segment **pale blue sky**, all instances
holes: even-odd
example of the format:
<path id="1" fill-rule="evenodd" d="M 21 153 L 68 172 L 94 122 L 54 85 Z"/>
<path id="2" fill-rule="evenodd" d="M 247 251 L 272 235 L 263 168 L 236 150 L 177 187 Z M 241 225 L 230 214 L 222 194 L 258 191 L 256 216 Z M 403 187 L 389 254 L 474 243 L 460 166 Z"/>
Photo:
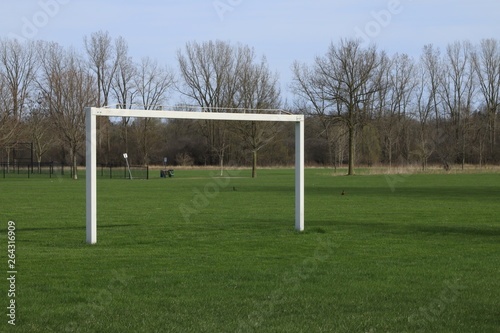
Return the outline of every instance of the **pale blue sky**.
<path id="1" fill-rule="evenodd" d="M 346 37 L 358 37 L 375 43 L 390 54 L 398 52 L 418 57 L 423 46 L 430 43 L 442 48 L 457 40 L 469 40 L 475 44 L 484 38 L 500 38 L 500 2 L 489 0 L 356 0 L 352 1 L 304 0 L 275 1 L 267 0 L 144 0 L 140 1 L 122 0 L 3 0 L 0 5 L 0 38 L 13 37 L 47 40 L 81 49 L 84 36 L 99 30 L 109 31 L 112 37 L 122 36 L 128 41 L 130 53 L 137 61 L 144 56 L 149 56 L 176 68 L 176 51 L 181 48 L 189 41 L 221 40 L 244 44 L 255 48 L 257 54 L 266 56 L 272 70 L 279 72 L 284 89 L 290 83 L 291 77 L 290 67 L 294 60 L 311 63 L 315 56 L 324 54 L 331 42 Z"/>

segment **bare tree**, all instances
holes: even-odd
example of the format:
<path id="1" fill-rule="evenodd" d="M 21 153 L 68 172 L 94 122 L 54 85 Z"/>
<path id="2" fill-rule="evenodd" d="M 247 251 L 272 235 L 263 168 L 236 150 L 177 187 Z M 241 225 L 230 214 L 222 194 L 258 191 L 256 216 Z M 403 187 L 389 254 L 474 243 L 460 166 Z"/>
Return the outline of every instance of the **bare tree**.
<path id="1" fill-rule="evenodd" d="M 326 142 L 328 150 L 328 163 L 336 169 L 337 165 L 336 152 L 336 144 L 339 140 L 339 133 L 337 124 L 337 118 L 333 117 L 331 113 L 331 103 L 326 100 L 325 92 L 326 88 L 317 80 L 316 75 L 313 69 L 306 65 L 295 62 L 292 68 L 294 76 L 293 82 L 291 86 L 292 91 L 298 96 L 297 107 L 303 113 L 315 116 L 321 125 L 322 129 L 317 135 L 324 138 Z"/>
<path id="2" fill-rule="evenodd" d="M 6 84 L 3 76 L 0 76 L 0 145 L 3 145 L 10 141 L 16 130 L 19 124 L 19 119 L 14 117 L 12 107 L 11 105 L 12 101 Z"/>
<path id="3" fill-rule="evenodd" d="M 114 93 L 114 97 L 118 105 L 117 107 L 125 109 L 131 108 L 135 101 L 136 96 L 138 92 L 136 85 L 137 67 L 132 58 L 128 56 L 128 46 L 123 38 L 119 37 L 115 42 L 116 53 L 119 55 L 117 65 L 117 69 L 113 78 L 112 88 Z M 129 140 L 128 129 L 130 121 L 130 117 L 122 117 L 121 126 L 121 137 L 124 142 L 124 151 L 128 153 L 129 147 Z"/>
<path id="4" fill-rule="evenodd" d="M 238 71 L 242 68 L 241 63 L 246 60 L 244 55 L 247 51 L 248 47 L 239 46 L 235 47 L 226 42 L 218 41 L 211 41 L 200 44 L 195 42 L 186 44 L 184 52 L 179 50 L 177 55 L 182 82 L 181 93 L 189 99 L 189 103 L 194 103 L 210 112 L 220 112 L 224 109 L 238 107 L 239 102 L 236 96 L 238 89 L 239 78 Z M 225 152 L 228 147 L 227 136 L 227 122 L 207 120 L 199 122 L 206 138 L 208 146 L 213 155 L 209 163 L 215 165 L 217 158 L 222 168 Z"/>
<path id="5" fill-rule="evenodd" d="M 421 62 L 423 65 L 426 72 L 427 79 L 424 81 L 427 82 L 430 102 L 432 103 L 432 109 L 435 115 L 436 131 L 439 131 L 440 117 L 440 111 L 438 95 L 438 91 L 442 69 L 440 61 L 441 54 L 439 49 L 436 49 L 432 44 L 424 45 L 423 51 L 423 55 L 421 57 Z"/>
<path id="6" fill-rule="evenodd" d="M 36 45 L 32 42 L 21 43 L 15 40 L 0 39 L 0 97 L 2 101 L 0 108 L 0 140 L 5 142 L 12 139 L 23 116 L 31 94 L 32 94 L 37 72 L 38 66 L 36 50 Z"/>
<path id="7" fill-rule="evenodd" d="M 113 91 L 113 96 L 118 104 L 119 108 L 129 108 L 134 102 L 135 97 L 137 93 L 137 88 L 134 81 L 137 75 L 137 67 L 134 63 L 131 57 L 128 56 L 128 46 L 125 40 L 121 36 L 115 40 L 115 47 L 117 55 L 117 67 L 113 77 L 111 87 Z"/>
<path id="8" fill-rule="evenodd" d="M 137 90 L 137 99 L 139 103 L 143 105 L 144 109 L 153 110 L 160 108 L 162 104 L 168 99 L 168 94 L 175 84 L 175 77 L 172 71 L 167 67 L 159 65 L 157 61 L 149 58 L 143 58 L 136 74 L 134 85 Z M 154 134 L 153 127 L 158 124 L 158 119 L 142 118 L 135 121 L 139 124 L 138 129 L 140 137 L 139 139 L 141 148 L 143 164 L 149 164 L 150 160 L 150 153 L 153 145 L 158 143 L 156 139 L 158 136 Z"/>
<path id="9" fill-rule="evenodd" d="M 327 112 L 345 124 L 348 130 L 348 149 L 349 159 L 348 174 L 353 176 L 355 161 L 355 135 L 358 128 L 365 120 L 375 93 L 380 89 L 380 74 L 381 58 L 373 45 L 363 50 L 360 40 L 341 40 L 338 46 L 331 44 L 329 50 L 325 56 L 316 58 L 314 66 L 314 77 L 310 81 L 316 87 L 308 90 L 313 94 L 304 91 L 304 95 L 314 97 L 314 103 L 320 105 L 317 101 L 324 101 Z M 296 78 L 297 81 L 306 81 L 300 78 Z M 304 86 L 299 83 L 299 88 Z M 310 97 L 309 101 L 313 102 Z"/>
<path id="10" fill-rule="evenodd" d="M 411 116 L 410 107 L 414 101 L 415 93 L 418 81 L 415 61 L 407 55 L 396 55 L 393 59 L 389 84 L 390 90 L 389 101 L 389 105 L 391 124 L 388 126 L 391 132 L 388 136 L 392 138 L 389 141 L 390 150 L 390 164 L 392 163 L 393 157 L 392 150 L 394 141 L 399 147 L 399 153 L 403 160 L 408 161 L 408 157 L 410 143 L 409 126 Z M 404 151 L 404 157 L 402 154 Z"/>
<path id="11" fill-rule="evenodd" d="M 95 82 L 93 76 L 88 71 L 82 60 L 73 51 L 65 52 L 61 47 L 56 44 L 49 44 L 44 48 L 42 62 L 42 73 L 39 84 L 41 90 L 54 128 L 60 139 L 65 145 L 69 151 L 73 167 L 73 179 L 77 179 L 77 160 L 78 154 L 85 142 L 85 115 L 84 108 L 90 105 L 95 105 L 97 99 L 95 93 Z"/>
<path id="12" fill-rule="evenodd" d="M 257 113 L 264 109 L 277 109 L 280 105 L 280 93 L 277 74 L 272 74 L 264 57 L 260 63 L 254 63 L 254 51 L 246 48 L 244 54 L 246 61 L 241 61 L 241 68 L 238 72 L 239 87 L 234 104 Z M 278 132 L 279 124 L 271 122 L 237 122 L 233 127 L 238 136 L 243 140 L 244 146 L 252 152 L 252 176 L 254 179 L 257 175 L 257 168 L 258 152 L 264 147 L 272 141 Z"/>
<path id="13" fill-rule="evenodd" d="M 432 114 L 435 110 L 437 103 L 436 92 L 437 85 L 433 83 L 433 76 L 429 75 L 425 62 L 421 62 L 419 67 L 416 70 L 417 80 L 415 107 L 415 116 L 418 121 L 418 132 L 419 134 L 416 149 L 411 152 L 419 158 L 421 164 L 422 170 L 426 170 L 428 160 L 435 148 L 429 130 L 429 124 Z"/>
<path id="14" fill-rule="evenodd" d="M 33 145 L 35 158 L 37 163 L 37 169 L 38 173 L 41 173 L 41 164 L 43 156 L 48 152 L 55 140 L 54 139 L 53 131 L 51 129 L 51 120 L 49 115 L 49 111 L 46 106 L 46 102 L 41 93 L 36 100 L 32 100 L 29 104 L 29 113 L 25 120 L 25 124 L 29 133 L 29 137 Z"/>
<path id="15" fill-rule="evenodd" d="M 234 107 L 234 96 L 237 90 L 236 70 L 238 69 L 238 61 L 243 59 L 237 54 L 244 52 L 245 47 L 241 47 L 236 48 L 228 43 L 220 41 L 211 41 L 200 44 L 195 42 L 186 44 L 184 54 L 180 49 L 178 52 L 178 59 L 183 85 L 182 93 L 201 107 L 214 108 L 221 108 Z"/>
<path id="16" fill-rule="evenodd" d="M 85 36 L 84 41 L 85 49 L 89 60 L 90 67 L 96 76 L 97 90 L 98 91 L 97 100 L 98 106 L 104 106 L 109 104 L 109 97 L 112 87 L 113 78 L 118 66 L 120 54 L 115 54 L 115 50 L 113 46 L 112 38 L 110 37 L 108 32 L 98 31 L 90 35 L 90 37 Z"/>
<path id="17" fill-rule="evenodd" d="M 157 61 L 147 57 L 142 59 L 141 63 L 139 64 L 137 73 L 135 79 L 135 87 L 137 90 L 137 101 L 141 104 L 148 110 L 161 106 L 168 98 L 168 94 L 175 84 L 175 77 L 172 71 L 168 67 L 159 65 Z"/>
<path id="18" fill-rule="evenodd" d="M 128 50 L 123 46 L 123 39 L 117 39 L 113 44 L 113 40 L 107 31 L 99 31 L 91 34 L 90 37 L 84 36 L 84 45 L 87 55 L 89 67 L 94 74 L 97 85 L 97 104 L 99 107 L 108 105 L 110 96 L 113 88 L 113 81 L 121 59 L 127 55 L 124 53 Z M 111 140 L 110 127 L 111 126 L 110 119 L 106 117 L 99 117 L 97 121 L 97 142 L 101 152 L 100 157 L 106 164 L 109 162 Z"/>
<path id="19" fill-rule="evenodd" d="M 474 82 L 474 78 L 475 74 L 471 57 L 472 45 L 467 42 L 456 42 L 456 43 L 448 45 L 439 87 L 438 91 L 444 109 L 449 119 L 449 127 L 448 131 L 452 139 L 451 146 L 447 146 L 443 148 L 457 155 L 459 153 L 461 157 L 462 170 L 464 168 L 466 157 L 466 149 L 470 139 L 468 136 L 470 124 L 469 122 L 471 114 L 475 89 Z"/>
<path id="20" fill-rule="evenodd" d="M 480 42 L 479 50 L 473 54 L 474 65 L 478 76 L 479 86 L 481 92 L 483 96 L 487 111 L 488 117 L 488 126 L 490 150 L 492 156 L 494 155 L 496 144 L 496 138 L 497 116 L 500 103 L 500 46 L 498 40 L 492 39 L 486 39 Z"/>

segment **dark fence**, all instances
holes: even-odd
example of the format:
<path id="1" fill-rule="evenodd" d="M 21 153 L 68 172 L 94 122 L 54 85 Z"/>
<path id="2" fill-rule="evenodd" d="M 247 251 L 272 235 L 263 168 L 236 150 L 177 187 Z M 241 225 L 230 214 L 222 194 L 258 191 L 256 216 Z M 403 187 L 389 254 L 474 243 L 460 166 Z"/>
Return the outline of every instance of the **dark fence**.
<path id="1" fill-rule="evenodd" d="M 49 178 L 56 177 L 71 177 L 72 173 L 72 167 L 57 163 L 52 162 L 48 163 L 42 163 L 38 164 L 26 163 L 0 163 L 0 177 L 5 178 L 29 178 L 41 176 L 48 176 Z"/>
<path id="2" fill-rule="evenodd" d="M 0 178 L 15 178 L 60 177 L 66 177 L 71 178 L 73 173 L 73 167 L 63 164 L 52 162 L 48 163 L 33 164 L 29 163 L 0 163 Z M 120 179 L 149 179 L 149 166 L 130 166 L 130 170 L 125 166 L 109 166 L 101 165 L 97 171 L 97 177 L 101 178 Z"/>
<path id="3" fill-rule="evenodd" d="M 101 165 L 97 171 L 97 176 L 102 178 L 119 179 L 149 179 L 149 166 L 130 166 L 130 170 L 127 166 L 117 166 Z"/>

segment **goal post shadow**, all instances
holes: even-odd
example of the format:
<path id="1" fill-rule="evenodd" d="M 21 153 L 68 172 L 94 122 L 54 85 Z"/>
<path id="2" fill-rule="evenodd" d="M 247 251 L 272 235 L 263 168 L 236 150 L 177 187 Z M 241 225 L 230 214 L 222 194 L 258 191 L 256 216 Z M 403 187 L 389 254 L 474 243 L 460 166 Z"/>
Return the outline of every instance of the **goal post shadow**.
<path id="1" fill-rule="evenodd" d="M 153 118 L 176 119 L 209 120 L 244 121 L 295 122 L 295 230 L 304 231 L 304 115 L 294 115 L 281 110 L 258 110 L 260 112 L 270 112 L 268 113 L 251 113 L 257 110 L 241 109 L 232 109 L 232 113 L 220 112 L 177 111 L 159 110 L 120 109 L 87 107 L 85 111 L 86 115 L 86 243 L 91 244 L 97 243 L 97 190 L 96 173 L 97 168 L 96 151 L 96 120 L 97 116 L 112 117 Z"/>

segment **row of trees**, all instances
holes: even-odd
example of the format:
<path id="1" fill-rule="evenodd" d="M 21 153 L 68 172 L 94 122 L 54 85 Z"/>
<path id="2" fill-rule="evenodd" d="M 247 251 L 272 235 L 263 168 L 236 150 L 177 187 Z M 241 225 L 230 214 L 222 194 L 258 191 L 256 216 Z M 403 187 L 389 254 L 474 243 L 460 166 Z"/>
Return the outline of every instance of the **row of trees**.
<path id="1" fill-rule="evenodd" d="M 83 52 L 62 47 L 55 43 L 39 41 L 22 43 L 16 40 L 0 39 L 0 142 L 2 162 L 9 158 L 7 153 L 18 142 L 33 142 L 36 162 L 49 161 L 72 162 L 76 176 L 76 167 L 84 161 L 85 123 L 84 107 L 114 105 L 119 108 L 142 108 L 155 110 L 160 105 L 172 104 L 173 95 L 180 109 L 202 107 L 209 112 L 232 112 L 237 107 L 259 112 L 265 109 L 285 109 L 291 112 L 307 114 L 306 162 L 335 166 L 348 162 L 349 174 L 353 174 L 355 161 L 367 164 L 384 163 L 389 165 L 419 163 L 425 168 L 428 163 L 440 162 L 447 168 L 454 163 L 495 163 L 499 161 L 497 123 L 500 94 L 500 44 L 496 39 L 483 40 L 479 46 L 464 42 L 451 43 L 443 54 L 431 45 L 425 46 L 419 60 L 398 53 L 391 57 L 374 46 L 365 47 L 357 40 L 344 40 L 331 44 L 329 51 L 311 64 L 293 63 L 293 81 L 289 88 L 294 96 L 293 101 L 282 103 L 278 74 L 271 71 L 264 57 L 258 58 L 251 47 L 219 41 L 191 42 L 178 52 L 176 70 L 147 57 L 137 62 L 129 56 L 127 42 L 120 37 L 114 39 L 106 32 L 100 31 L 83 38 Z M 236 165 L 251 164 L 255 174 L 259 155 L 260 164 L 288 164 L 293 162 L 293 128 L 282 124 L 250 122 L 191 121 L 162 121 L 155 119 L 109 119 L 98 117 L 98 158 L 101 164 L 121 164 L 120 154 L 128 152 L 136 164 L 161 164 L 165 155 L 175 164 Z"/>
<path id="2" fill-rule="evenodd" d="M 453 163 L 475 163 L 498 162 L 499 154 L 497 147 L 497 122 L 500 99 L 500 44 L 495 40 L 483 40 L 476 48 L 470 42 L 457 42 L 449 45 L 443 55 L 431 45 L 425 46 L 420 60 L 416 61 L 408 56 L 397 54 L 391 57 L 373 47 L 363 48 L 359 42 L 354 40 L 343 40 L 338 44 L 332 44 L 326 56 L 317 57 L 313 65 L 294 63 L 293 68 L 294 75 L 293 92 L 301 97 L 299 109 L 307 113 L 315 115 L 322 128 L 322 134 L 328 146 L 329 162 L 335 164 L 343 161 L 343 141 L 339 139 L 346 134 L 348 140 L 349 174 L 354 173 L 355 143 L 359 142 L 365 145 L 361 158 L 369 163 L 382 161 L 391 165 L 396 161 L 419 161 L 424 169 L 432 155 L 447 168 Z M 373 143 L 366 147 L 366 141 Z"/>

